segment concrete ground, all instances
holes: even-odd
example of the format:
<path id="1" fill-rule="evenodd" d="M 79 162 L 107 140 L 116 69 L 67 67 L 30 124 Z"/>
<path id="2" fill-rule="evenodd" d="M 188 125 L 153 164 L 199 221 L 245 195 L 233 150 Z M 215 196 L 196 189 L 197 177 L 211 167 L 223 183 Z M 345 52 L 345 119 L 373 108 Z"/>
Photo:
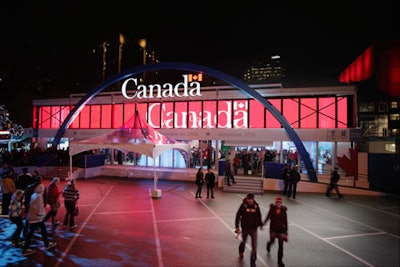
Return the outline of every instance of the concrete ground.
<path id="1" fill-rule="evenodd" d="M 13 247 L 8 240 L 15 228 L 6 217 L 0 218 L 0 266 L 49 266 L 53 267 L 96 266 L 227 266 L 250 266 L 250 239 L 247 243 L 244 259 L 238 259 L 238 248 L 240 241 L 233 232 L 236 212 L 245 194 L 223 192 L 220 188 L 215 189 L 215 199 L 207 199 L 204 190 L 201 199 L 194 198 L 196 187 L 193 182 L 159 180 L 157 186 L 161 193 L 161 198 L 151 198 L 154 187 L 153 180 L 145 179 L 98 177 L 100 178 L 79 179 L 77 183 L 82 197 L 79 201 L 80 215 L 76 217 L 77 229 L 71 230 L 59 226 L 53 227 L 49 224 L 47 228 L 51 239 L 58 242 L 58 246 L 46 252 L 40 234 L 36 235 L 32 246 L 37 250 L 35 254 L 25 257 L 21 255 L 22 249 Z M 346 194 L 342 199 L 325 197 L 324 193 L 298 192 L 296 200 L 283 197 L 283 204 L 288 207 L 289 225 L 289 242 L 284 244 L 284 261 L 287 266 L 328 266 L 399 266 L 400 234 L 399 197 L 379 195 Z M 267 254 L 268 224 L 259 232 L 257 266 L 277 266 L 277 243 Z M 280 192 L 271 190 L 255 197 L 260 206 L 263 220 L 267 213 L 269 205 Z M 63 220 L 65 209 L 61 206 L 58 216 L 59 221 Z"/>

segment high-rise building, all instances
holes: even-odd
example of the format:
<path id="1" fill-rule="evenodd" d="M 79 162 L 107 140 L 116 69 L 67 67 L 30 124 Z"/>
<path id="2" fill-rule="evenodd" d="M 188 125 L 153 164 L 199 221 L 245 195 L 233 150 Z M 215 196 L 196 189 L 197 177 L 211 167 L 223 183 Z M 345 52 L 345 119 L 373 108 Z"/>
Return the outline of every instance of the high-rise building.
<path id="1" fill-rule="evenodd" d="M 281 63 L 281 59 L 279 55 L 271 56 L 269 60 L 261 62 L 257 62 L 249 68 L 243 76 L 243 80 L 251 82 L 274 82 L 281 81 L 285 76 L 285 71 Z"/>

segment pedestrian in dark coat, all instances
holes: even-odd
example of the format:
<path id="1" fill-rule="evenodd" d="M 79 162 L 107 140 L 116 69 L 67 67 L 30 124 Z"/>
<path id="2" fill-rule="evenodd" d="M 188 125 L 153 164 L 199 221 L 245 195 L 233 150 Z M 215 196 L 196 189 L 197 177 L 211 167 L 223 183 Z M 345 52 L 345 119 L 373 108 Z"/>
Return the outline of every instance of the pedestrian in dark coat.
<path id="1" fill-rule="evenodd" d="M 275 197 L 275 204 L 270 203 L 270 208 L 266 218 L 264 222 L 264 226 L 270 219 L 270 239 L 267 243 L 267 252 L 269 253 L 272 245 L 275 241 L 276 237 L 278 240 L 278 266 L 283 267 L 285 266 L 282 260 L 283 256 L 283 241 L 288 242 L 288 227 L 287 210 L 286 206 L 282 205 L 282 197 Z"/>
<path id="2" fill-rule="evenodd" d="M 202 170 L 202 168 L 201 166 L 198 170 L 198 172 L 196 174 L 196 186 L 197 184 L 196 198 L 202 198 L 201 193 L 202 193 L 202 189 L 204 182 L 204 174 Z"/>
<path id="3" fill-rule="evenodd" d="M 251 238 L 251 242 L 252 249 L 250 257 L 250 262 L 252 267 L 255 267 L 256 265 L 258 238 L 258 234 L 257 231 L 259 226 L 261 230 L 263 225 L 261 217 L 261 212 L 258 203 L 254 199 L 254 194 L 249 193 L 240 206 L 236 214 L 235 220 L 236 234 L 242 233 L 242 240 L 239 246 L 239 258 L 242 260 L 246 242 L 249 235 Z M 241 228 L 240 231 L 239 224 Z"/>
<path id="4" fill-rule="evenodd" d="M 290 170 L 288 165 L 287 162 L 284 166 L 283 170 L 282 168 L 282 172 L 281 179 L 282 179 L 284 184 L 283 195 L 286 195 L 287 193 L 289 182 L 289 170 Z"/>
<path id="5" fill-rule="evenodd" d="M 298 173 L 297 165 L 293 165 L 290 170 L 289 174 L 288 189 L 287 196 L 290 197 L 288 198 L 293 197 L 294 200 L 296 197 L 297 189 L 297 185 L 300 180 L 301 177 L 299 171 Z"/>
<path id="6" fill-rule="evenodd" d="M 215 180 L 216 178 L 214 172 L 213 172 L 211 167 L 208 167 L 208 171 L 206 175 L 205 176 L 206 185 L 207 189 L 207 198 L 209 198 L 211 194 L 211 199 L 212 198 L 214 198 L 214 192 Z"/>
<path id="7" fill-rule="evenodd" d="M 335 190 L 339 198 L 343 198 L 343 195 L 339 192 L 338 183 L 339 179 L 340 181 L 340 176 L 338 172 L 338 167 L 335 167 L 331 174 L 330 180 L 330 184 L 329 184 L 326 192 L 326 196 L 331 197 L 330 193 L 331 193 L 332 190 Z"/>

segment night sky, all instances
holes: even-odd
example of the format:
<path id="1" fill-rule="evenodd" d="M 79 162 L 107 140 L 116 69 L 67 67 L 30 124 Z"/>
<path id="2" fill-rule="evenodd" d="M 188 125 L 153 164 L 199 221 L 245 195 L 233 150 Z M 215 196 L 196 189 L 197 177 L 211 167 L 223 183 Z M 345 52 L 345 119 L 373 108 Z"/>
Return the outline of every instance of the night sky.
<path id="1" fill-rule="evenodd" d="M 146 38 L 149 47 L 158 51 L 160 62 L 185 62 L 203 65 L 218 69 L 239 78 L 245 69 L 253 63 L 279 54 L 287 70 L 287 77 L 296 80 L 337 80 L 338 75 L 367 48 L 375 41 L 399 39 L 397 12 L 393 1 L 382 1 L 370 3 L 363 1 L 314 1 L 310 4 L 297 2 L 282 4 L 266 1 L 150 1 L 113 1 L 109 3 L 98 1 L 41 1 L 8 1 L 0 4 L 1 41 L 0 48 L 0 87 L 3 96 L 0 103 L 16 110 L 22 97 L 29 102 L 36 96 L 33 89 L 49 81 L 59 84 L 78 84 L 91 79 L 92 72 L 89 58 L 92 50 L 104 40 L 112 38 L 118 40 L 119 33 L 138 38 Z"/>

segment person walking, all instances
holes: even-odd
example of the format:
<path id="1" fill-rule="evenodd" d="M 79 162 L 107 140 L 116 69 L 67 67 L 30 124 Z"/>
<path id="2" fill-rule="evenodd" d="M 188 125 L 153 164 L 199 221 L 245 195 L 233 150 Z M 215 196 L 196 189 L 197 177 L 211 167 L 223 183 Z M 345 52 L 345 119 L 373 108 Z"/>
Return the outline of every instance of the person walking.
<path id="1" fill-rule="evenodd" d="M 16 188 L 25 191 L 29 185 L 33 183 L 34 181 L 34 179 L 32 175 L 28 172 L 28 168 L 24 167 L 22 170 L 22 173 L 17 176 L 16 181 Z"/>
<path id="2" fill-rule="evenodd" d="M 11 222 L 16 225 L 16 228 L 14 232 L 11 237 L 12 245 L 16 247 L 17 246 L 21 246 L 23 241 L 20 237 L 24 226 L 23 222 L 22 213 L 22 202 L 24 191 L 19 189 L 17 189 L 13 194 L 11 201 L 11 203 L 9 209 L 9 217 Z"/>
<path id="3" fill-rule="evenodd" d="M 62 195 L 64 198 L 64 205 L 66 209 L 66 212 L 63 224 L 65 227 L 69 226 L 69 229 L 73 229 L 77 227 L 77 226 L 74 219 L 75 215 L 76 204 L 80 196 L 79 190 L 76 186 L 75 181 L 75 179 L 71 178 L 63 190 Z"/>
<path id="4" fill-rule="evenodd" d="M 282 170 L 281 179 L 282 179 L 284 184 L 283 195 L 287 195 L 288 188 L 289 182 L 289 170 L 290 170 L 288 165 L 289 164 L 285 163 L 284 168 Z"/>
<path id="5" fill-rule="evenodd" d="M 199 167 L 198 172 L 196 174 L 196 186 L 197 184 L 196 198 L 202 198 L 201 193 L 202 193 L 202 189 L 204 182 L 204 174 L 202 170 L 202 167 Z"/>
<path id="6" fill-rule="evenodd" d="M 270 208 L 266 218 L 264 222 L 264 226 L 270 219 L 270 239 L 267 243 L 266 249 L 268 253 L 270 253 L 271 247 L 274 243 L 276 238 L 278 239 L 278 266 L 283 267 L 285 266 L 282 260 L 283 258 L 283 242 L 288 242 L 288 226 L 287 211 L 287 207 L 282 205 L 282 197 L 275 197 L 275 204 L 270 203 Z"/>
<path id="7" fill-rule="evenodd" d="M 231 186 L 231 180 L 233 184 L 236 184 L 234 177 L 234 175 L 232 173 L 231 165 L 230 161 L 228 161 L 226 162 L 225 173 L 225 179 L 227 183 L 228 186 Z"/>
<path id="8" fill-rule="evenodd" d="M 215 178 L 216 180 L 215 176 L 214 172 L 213 172 L 211 167 L 208 167 L 208 171 L 205 176 L 205 180 L 207 189 L 207 198 L 209 198 L 211 194 L 211 198 L 214 198 L 214 194 Z"/>
<path id="9" fill-rule="evenodd" d="M 56 246 L 58 242 L 50 242 L 48 238 L 46 227 L 43 221 L 45 214 L 44 202 L 43 195 L 46 189 L 45 184 L 40 183 L 36 187 L 34 192 L 31 197 L 30 201 L 30 205 L 28 211 L 27 218 L 29 225 L 29 231 L 26 236 L 22 254 L 23 256 L 27 256 L 36 252 L 32 249 L 30 247 L 31 240 L 34 234 L 36 229 L 39 228 L 42 239 L 45 245 L 45 249 L 48 250 Z"/>
<path id="10" fill-rule="evenodd" d="M 240 159 L 238 153 L 236 153 L 234 158 L 233 161 L 234 175 L 238 175 L 238 171 L 240 164 Z"/>
<path id="11" fill-rule="evenodd" d="M 298 173 L 298 169 L 297 165 L 293 165 L 290 170 L 289 175 L 288 190 L 287 194 L 288 198 L 292 197 L 294 200 L 296 197 L 297 189 L 297 185 L 300 180 L 301 177 L 299 171 Z"/>
<path id="12" fill-rule="evenodd" d="M 331 173 L 330 180 L 330 184 L 329 184 L 327 189 L 326 194 L 327 197 L 331 197 L 331 194 L 330 194 L 332 190 L 335 190 L 336 194 L 337 194 L 338 198 L 343 198 L 343 196 L 339 191 L 338 184 L 337 184 L 340 179 L 340 176 L 338 172 L 338 167 L 335 167 L 333 171 Z"/>
<path id="13" fill-rule="evenodd" d="M 11 201 L 12 196 L 16 188 L 14 180 L 14 171 L 11 169 L 9 169 L 7 174 L 6 176 L 2 178 L 1 184 L 2 200 L 2 215 L 4 215 L 8 216 L 9 214 L 9 208 Z"/>
<path id="14" fill-rule="evenodd" d="M 250 262 L 252 267 L 256 266 L 257 251 L 258 241 L 258 235 L 257 230 L 259 226 L 262 231 L 263 222 L 262 224 L 261 213 L 258 203 L 254 200 L 254 194 L 248 193 L 237 211 L 235 219 L 235 225 L 236 229 L 235 231 L 237 234 L 242 233 L 242 238 L 241 242 L 239 246 L 239 258 L 242 260 L 246 242 L 249 235 L 251 238 L 251 246 L 252 248 L 250 256 Z M 241 228 L 240 231 L 239 224 Z"/>
<path id="15" fill-rule="evenodd" d="M 36 170 L 35 169 L 34 176 L 34 182 L 28 186 L 24 194 L 24 206 L 25 214 L 29 214 L 29 209 L 31 196 L 34 194 L 35 190 L 39 184 L 43 184 L 43 177 L 38 174 Z M 25 237 L 28 232 L 29 228 L 29 222 L 27 218 L 25 218 L 25 223 L 23 231 L 23 234 Z M 46 206 L 47 190 L 45 189 L 43 193 L 43 199 L 44 199 L 43 203 L 44 209 Z"/>
<path id="16" fill-rule="evenodd" d="M 50 209 L 47 213 L 44 219 L 44 223 L 45 221 L 46 223 L 51 216 L 52 225 L 54 226 L 59 224 L 59 221 L 56 220 L 56 216 L 59 208 L 61 207 L 59 197 L 61 192 L 60 192 L 59 188 L 60 178 L 58 177 L 54 177 L 50 183 L 49 183 L 47 191 L 47 198 L 46 202 L 50 205 Z"/>

